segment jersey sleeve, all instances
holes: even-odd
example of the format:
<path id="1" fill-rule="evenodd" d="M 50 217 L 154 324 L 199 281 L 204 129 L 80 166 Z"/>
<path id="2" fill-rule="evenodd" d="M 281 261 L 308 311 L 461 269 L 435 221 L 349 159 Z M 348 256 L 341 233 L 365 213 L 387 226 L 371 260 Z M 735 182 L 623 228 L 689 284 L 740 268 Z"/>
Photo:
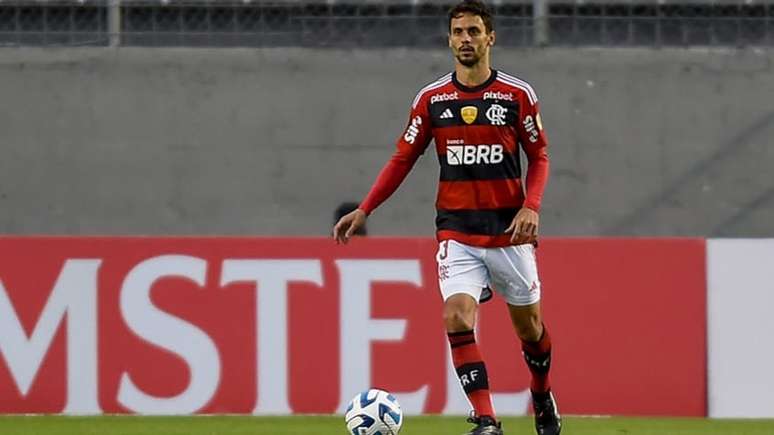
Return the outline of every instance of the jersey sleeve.
<path id="1" fill-rule="evenodd" d="M 547 139 L 543 127 L 537 99 L 533 92 L 524 94 L 516 127 L 521 145 L 527 157 L 528 163 L 526 179 L 526 198 L 523 206 L 539 212 L 545 187 L 548 179 L 549 167 L 549 160 L 547 152 Z"/>
<path id="2" fill-rule="evenodd" d="M 413 167 L 420 155 L 424 152 L 432 138 L 432 133 L 427 101 L 422 95 L 418 95 L 411 109 L 407 125 L 397 142 L 395 151 L 380 172 L 367 195 L 358 207 L 368 215 L 395 192 Z"/>

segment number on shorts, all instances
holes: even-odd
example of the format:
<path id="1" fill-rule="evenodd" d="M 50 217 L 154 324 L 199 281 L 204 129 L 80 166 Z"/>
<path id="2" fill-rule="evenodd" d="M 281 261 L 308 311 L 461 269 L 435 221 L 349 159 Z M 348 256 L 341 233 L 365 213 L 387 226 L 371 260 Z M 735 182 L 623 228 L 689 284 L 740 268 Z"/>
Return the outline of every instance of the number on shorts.
<path id="1" fill-rule="evenodd" d="M 446 259 L 448 255 L 448 240 L 445 240 L 441 242 L 440 246 L 440 250 L 439 259 L 442 260 Z"/>

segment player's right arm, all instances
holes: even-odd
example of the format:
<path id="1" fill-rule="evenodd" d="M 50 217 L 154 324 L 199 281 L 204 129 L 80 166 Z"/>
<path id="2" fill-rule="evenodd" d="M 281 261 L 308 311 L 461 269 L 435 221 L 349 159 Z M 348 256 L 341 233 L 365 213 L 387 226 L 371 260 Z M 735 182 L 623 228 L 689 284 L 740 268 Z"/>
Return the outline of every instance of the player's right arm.
<path id="1" fill-rule="evenodd" d="M 333 231 L 333 236 L 337 243 L 347 243 L 352 234 L 364 225 L 368 215 L 395 192 L 413 167 L 417 159 L 424 151 L 432 138 L 427 98 L 420 94 L 412 108 L 407 125 L 396 145 L 396 150 L 380 172 L 367 195 L 356 210 L 342 217 L 335 225 Z"/>

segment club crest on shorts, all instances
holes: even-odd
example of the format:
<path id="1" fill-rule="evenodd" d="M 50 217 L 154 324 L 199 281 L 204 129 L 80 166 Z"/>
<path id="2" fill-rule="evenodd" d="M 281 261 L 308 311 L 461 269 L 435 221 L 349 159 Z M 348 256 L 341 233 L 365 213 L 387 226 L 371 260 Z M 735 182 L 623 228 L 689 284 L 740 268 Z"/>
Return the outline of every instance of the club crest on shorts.
<path id="1" fill-rule="evenodd" d="M 477 107 L 473 106 L 466 106 L 461 109 L 461 116 L 464 121 L 468 124 L 472 124 L 476 120 L 478 113 Z"/>

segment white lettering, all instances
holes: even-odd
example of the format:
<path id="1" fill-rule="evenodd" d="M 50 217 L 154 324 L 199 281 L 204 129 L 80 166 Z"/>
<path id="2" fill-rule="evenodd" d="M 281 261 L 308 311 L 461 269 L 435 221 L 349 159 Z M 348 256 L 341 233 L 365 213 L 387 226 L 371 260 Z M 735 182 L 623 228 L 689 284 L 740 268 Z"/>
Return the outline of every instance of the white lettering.
<path id="1" fill-rule="evenodd" d="M 537 141 L 539 133 L 536 127 L 536 123 L 531 115 L 527 115 L 523 122 L 524 127 L 526 131 L 529 135 L 529 141 L 533 143 Z"/>
<path id="2" fill-rule="evenodd" d="M 503 146 L 500 144 L 493 144 L 491 150 L 490 160 L 492 164 L 497 164 L 502 162 L 504 157 L 503 150 Z"/>
<path id="3" fill-rule="evenodd" d="M 457 373 L 453 364 L 453 360 L 450 350 L 447 352 L 446 373 L 446 402 L 441 414 L 456 414 L 460 415 L 468 413 L 470 409 L 470 405 L 463 388 L 463 383 Z M 531 395 L 528 387 L 520 391 L 504 393 L 492 393 L 492 400 L 495 407 L 513 412 L 517 415 L 527 415 Z"/>
<path id="4" fill-rule="evenodd" d="M 523 122 L 525 129 L 530 130 L 534 129 L 535 126 L 533 118 L 531 115 L 527 115 L 524 120 Z"/>
<path id="5" fill-rule="evenodd" d="M 121 314 L 131 330 L 144 339 L 176 354 L 184 359 L 190 370 L 190 381 L 188 387 L 179 395 L 172 397 L 157 397 L 146 394 L 137 387 L 128 373 L 124 372 L 121 377 L 118 393 L 118 402 L 135 412 L 147 414 L 187 414 L 195 412 L 208 403 L 213 396 L 219 384 L 221 366 L 218 351 L 211 338 L 203 331 L 190 323 L 162 311 L 154 306 L 150 296 L 151 288 L 156 281 L 164 277 L 180 277 L 189 279 L 199 286 L 205 286 L 207 265 L 206 261 L 195 257 L 175 255 L 167 255 L 148 259 L 135 266 L 127 275 L 121 288 L 120 301 Z"/>
<path id="6" fill-rule="evenodd" d="M 490 91 L 489 92 L 485 92 L 483 96 L 483 100 L 493 99 L 494 100 L 500 100 L 513 101 L 513 94 L 511 93 L 503 93 L 498 91 L 494 92 Z"/>
<path id="7" fill-rule="evenodd" d="M 404 140 L 412 145 L 415 142 L 416 138 L 420 131 L 418 127 L 422 124 L 422 120 L 420 116 L 417 116 L 412 119 L 411 123 L 408 127 L 406 132 L 404 135 Z"/>
<path id="8" fill-rule="evenodd" d="M 98 402 L 97 359 L 97 272 L 102 261 L 97 259 L 69 259 L 65 262 L 29 339 L 25 332 L 1 281 L 0 284 L 0 349 L 0 353 L 4 357 L 11 375 L 22 395 L 27 395 L 62 320 L 67 314 L 67 399 L 64 413 L 81 414 L 94 414 L 102 412 Z"/>
<path id="9" fill-rule="evenodd" d="M 490 147 L 478 147 L 477 157 L 476 160 L 476 164 L 479 164 L 484 163 L 489 164 L 489 153 L 491 149 Z"/>
<path id="10" fill-rule="evenodd" d="M 493 144 L 491 145 L 484 144 L 480 145 L 446 146 L 447 164 L 452 165 L 492 164 L 497 164 L 502 162 L 504 158 L 503 145 L 499 144 Z"/>
<path id="11" fill-rule="evenodd" d="M 340 399 L 338 412 L 343 414 L 351 397 L 371 383 L 371 341 L 402 341 L 405 333 L 406 321 L 402 319 L 372 319 L 370 314 L 371 298 L 371 283 L 383 281 L 396 282 L 407 282 L 414 285 L 418 289 L 422 289 L 422 278 L 419 260 L 335 260 L 340 273 L 340 310 L 341 316 Z M 399 397 L 404 412 L 414 414 L 423 412 L 429 386 L 423 385 L 420 389 L 408 393 L 392 392 Z"/>
<path id="12" fill-rule="evenodd" d="M 457 100 L 459 97 L 458 93 L 456 91 L 452 93 L 444 93 L 433 95 L 430 100 L 430 104 L 433 104 L 437 102 Z"/>
<path id="13" fill-rule="evenodd" d="M 319 260 L 227 260 L 223 262 L 221 286 L 225 286 L 235 282 L 247 281 L 256 284 L 257 342 L 258 355 L 257 364 L 257 402 L 252 414 L 288 414 L 292 412 L 288 399 L 288 386 L 287 315 L 288 311 L 287 294 L 289 282 L 311 282 L 319 286 L 323 285 L 321 264 Z"/>
<path id="14" fill-rule="evenodd" d="M 475 164 L 478 147 L 476 146 L 471 146 L 467 145 L 463 147 L 463 164 L 467 165 Z"/>

